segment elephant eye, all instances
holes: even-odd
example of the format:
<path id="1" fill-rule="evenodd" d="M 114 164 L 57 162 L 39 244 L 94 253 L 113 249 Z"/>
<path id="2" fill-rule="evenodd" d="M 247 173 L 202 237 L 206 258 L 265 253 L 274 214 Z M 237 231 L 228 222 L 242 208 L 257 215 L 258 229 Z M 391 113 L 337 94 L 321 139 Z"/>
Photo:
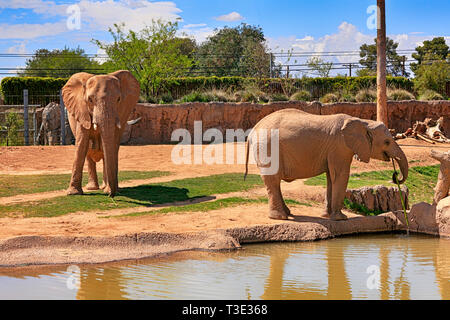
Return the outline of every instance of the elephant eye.
<path id="1" fill-rule="evenodd" d="M 385 140 L 384 143 L 387 147 L 388 146 L 390 145 L 390 140 Z"/>
<path id="2" fill-rule="evenodd" d="M 117 100 L 117 102 L 120 102 L 121 99 L 120 95 Z"/>

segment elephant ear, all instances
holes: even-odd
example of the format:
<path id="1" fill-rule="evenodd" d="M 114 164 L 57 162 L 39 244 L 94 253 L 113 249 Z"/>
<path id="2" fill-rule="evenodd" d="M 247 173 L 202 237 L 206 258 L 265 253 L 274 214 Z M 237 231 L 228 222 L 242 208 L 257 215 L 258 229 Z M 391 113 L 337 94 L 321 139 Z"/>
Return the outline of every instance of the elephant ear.
<path id="1" fill-rule="evenodd" d="M 366 123 L 356 118 L 350 118 L 345 121 L 343 126 L 341 130 L 344 137 L 345 143 L 358 157 L 361 161 L 367 163 L 370 161 L 370 157 L 372 148 L 372 135 Z"/>
<path id="2" fill-rule="evenodd" d="M 86 100 L 84 95 L 85 91 L 85 87 L 88 80 L 95 75 L 87 73 L 78 73 L 73 75 L 62 89 L 62 93 L 64 104 L 70 114 L 86 129 L 90 129 L 91 125 L 91 118 Z"/>
<path id="3" fill-rule="evenodd" d="M 129 116 L 133 109 L 136 105 L 139 99 L 140 93 L 140 87 L 139 83 L 136 79 L 131 72 L 124 70 L 121 70 L 108 74 L 115 77 L 119 80 L 121 88 L 121 99 L 119 103 L 118 111 L 121 124 L 122 128 L 125 128 L 125 124 Z"/>

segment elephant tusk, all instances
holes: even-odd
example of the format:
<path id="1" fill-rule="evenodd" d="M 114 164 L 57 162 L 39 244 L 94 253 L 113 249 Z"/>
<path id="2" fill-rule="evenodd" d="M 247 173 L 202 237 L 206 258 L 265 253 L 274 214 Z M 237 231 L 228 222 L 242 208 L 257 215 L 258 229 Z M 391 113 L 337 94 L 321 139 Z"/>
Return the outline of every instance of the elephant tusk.
<path id="1" fill-rule="evenodd" d="M 127 121 L 128 126 L 129 125 L 133 125 L 136 124 L 141 121 L 142 117 L 140 117 L 134 120 Z"/>
<path id="2" fill-rule="evenodd" d="M 94 130 L 97 130 L 97 125 L 95 122 L 93 125 Z"/>

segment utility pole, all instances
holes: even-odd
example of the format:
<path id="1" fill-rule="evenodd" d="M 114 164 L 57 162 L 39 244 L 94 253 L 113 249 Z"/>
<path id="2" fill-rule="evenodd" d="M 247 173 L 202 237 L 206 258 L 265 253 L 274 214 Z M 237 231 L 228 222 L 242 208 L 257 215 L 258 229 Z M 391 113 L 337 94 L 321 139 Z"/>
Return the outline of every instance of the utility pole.
<path id="1" fill-rule="evenodd" d="M 385 0 L 377 0 L 378 13 L 377 38 L 377 121 L 383 122 L 388 128 L 387 92 L 386 83 L 386 25 L 385 4 Z"/>

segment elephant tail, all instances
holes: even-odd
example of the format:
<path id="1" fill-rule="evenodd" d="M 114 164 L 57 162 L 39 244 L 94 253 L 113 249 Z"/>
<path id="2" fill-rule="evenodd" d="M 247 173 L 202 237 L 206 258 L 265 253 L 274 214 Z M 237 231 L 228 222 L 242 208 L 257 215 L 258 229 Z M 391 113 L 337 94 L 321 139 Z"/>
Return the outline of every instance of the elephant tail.
<path id="1" fill-rule="evenodd" d="M 248 173 L 248 166 L 249 158 L 250 148 L 251 140 L 250 135 L 246 143 L 246 159 L 245 168 L 244 181 L 246 180 Z"/>

